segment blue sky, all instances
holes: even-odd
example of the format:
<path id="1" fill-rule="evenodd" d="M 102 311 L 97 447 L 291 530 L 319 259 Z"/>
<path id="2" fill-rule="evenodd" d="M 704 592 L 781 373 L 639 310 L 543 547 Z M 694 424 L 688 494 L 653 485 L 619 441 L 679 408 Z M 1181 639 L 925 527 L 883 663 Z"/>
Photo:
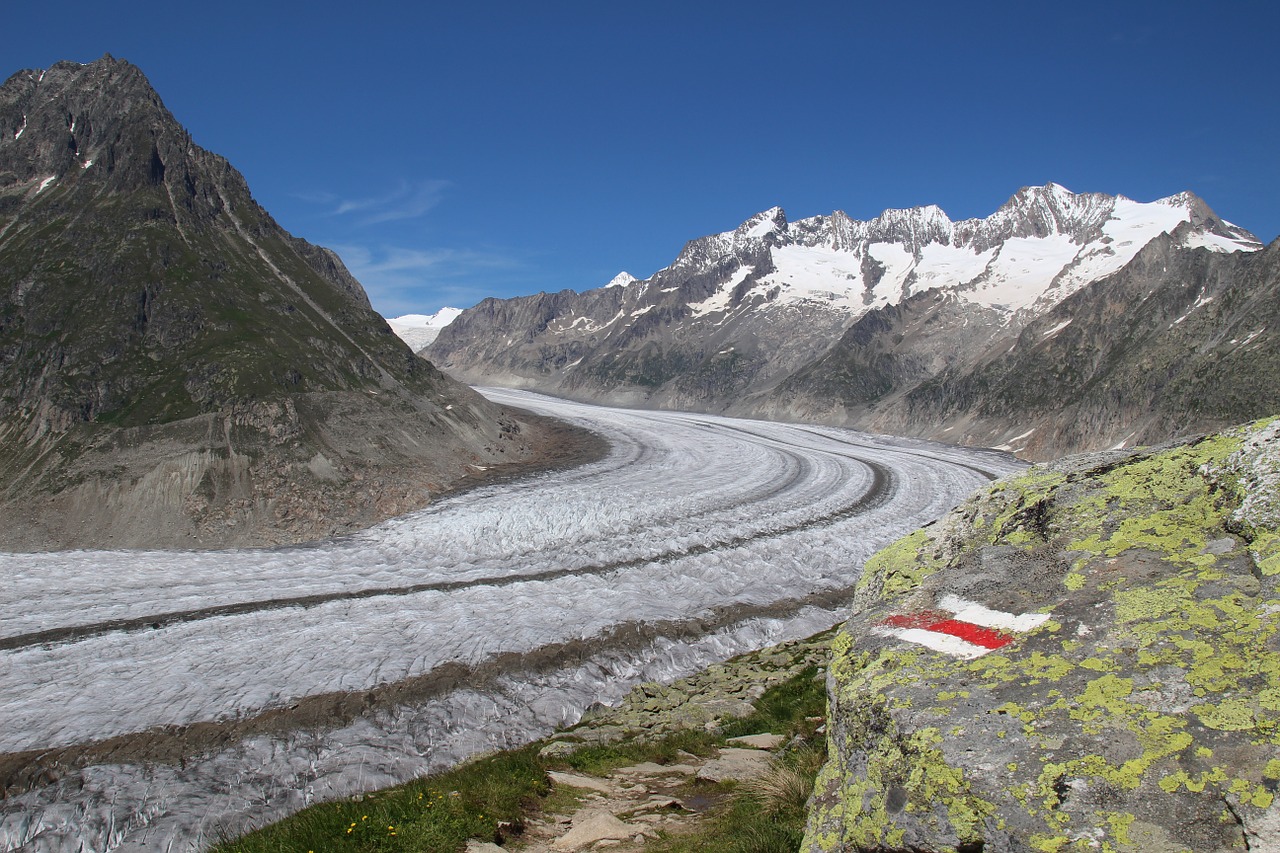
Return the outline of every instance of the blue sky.
<path id="1" fill-rule="evenodd" d="M 338 250 L 386 316 L 473 304 L 481 298 L 600 286 L 622 269 L 644 278 L 670 262 L 688 239 L 732 228 L 757 211 L 781 204 L 792 219 L 840 209 L 866 219 L 886 208 L 937 203 L 954 219 L 988 215 L 1020 187 L 1055 181 L 1077 192 L 1100 191 L 1147 201 L 1189 188 L 1225 217 L 1270 241 L 1280 233 L 1280 53 L 1280 5 L 1268 2 L 982 3 L 647 3 L 475 2 L 466 5 L 332 2 L 61 2 L 6 4 L 0 36 L 0 76 L 66 59 L 89 62 L 108 52 L 139 65 L 198 144 L 228 158 L 245 175 L 256 198 L 292 233 Z"/>

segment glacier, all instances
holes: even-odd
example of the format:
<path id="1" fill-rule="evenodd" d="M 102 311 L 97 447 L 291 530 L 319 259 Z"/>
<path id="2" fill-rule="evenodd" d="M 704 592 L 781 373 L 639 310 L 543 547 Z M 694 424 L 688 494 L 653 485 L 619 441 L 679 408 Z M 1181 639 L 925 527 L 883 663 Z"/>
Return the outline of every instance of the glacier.
<path id="1" fill-rule="evenodd" d="M 0 802 L 0 848 L 7 850 L 191 850 L 305 806 L 444 768 L 476 752 L 523 743 L 576 720 L 591 703 L 616 701 L 638 681 L 670 680 L 742 651 L 814 633 L 838 622 L 863 563 L 877 548 L 944 513 L 979 485 L 1022 466 L 1006 454 L 822 427 L 591 406 L 513 390 L 480 389 L 492 399 L 579 424 L 608 438 L 610 454 L 591 465 L 485 485 L 354 535 L 304 546 L 222 551 L 86 551 L 0 555 L 11 593 L 0 602 L 0 755 L 30 756 L 41 782 Z M 352 696 L 359 711 L 291 722 L 298 708 L 349 707 Z M 158 742 L 184 747 L 156 758 L 141 746 Z"/>

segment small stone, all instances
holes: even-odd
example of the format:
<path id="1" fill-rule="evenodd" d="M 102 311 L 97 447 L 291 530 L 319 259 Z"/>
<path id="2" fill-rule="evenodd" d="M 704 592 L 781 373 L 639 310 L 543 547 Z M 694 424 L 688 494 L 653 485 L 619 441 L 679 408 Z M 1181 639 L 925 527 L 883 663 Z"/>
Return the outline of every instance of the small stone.
<path id="1" fill-rule="evenodd" d="M 468 839 L 465 849 L 465 853 L 507 853 L 506 849 L 495 844 L 475 839 Z"/>
<path id="2" fill-rule="evenodd" d="M 575 751 L 575 745 L 571 743 L 563 741 L 555 741 L 542 748 L 539 752 L 539 757 L 550 758 L 559 758 L 567 756 L 571 754 Z"/>
<path id="3" fill-rule="evenodd" d="M 1208 542 L 1202 553 L 1213 555 L 1222 555 L 1230 552 L 1236 548 L 1236 541 L 1230 537 L 1225 537 Z"/>
<path id="4" fill-rule="evenodd" d="M 726 748 L 721 751 L 718 757 L 706 763 L 696 774 L 697 779 L 715 782 L 750 779 L 760 776 L 768 769 L 770 762 L 770 755 L 762 750 Z"/>
<path id="5" fill-rule="evenodd" d="M 630 838 L 640 827 L 624 823 L 607 811 L 594 810 L 580 812 L 574 816 L 572 829 L 563 836 L 552 843 L 551 848 L 556 851 L 576 851 L 589 845 L 608 840 L 620 840 Z"/>
<path id="6" fill-rule="evenodd" d="M 585 789 L 607 794 L 615 793 L 615 788 L 605 780 L 582 775 L 557 771 L 550 771 L 548 775 L 554 784 Z"/>

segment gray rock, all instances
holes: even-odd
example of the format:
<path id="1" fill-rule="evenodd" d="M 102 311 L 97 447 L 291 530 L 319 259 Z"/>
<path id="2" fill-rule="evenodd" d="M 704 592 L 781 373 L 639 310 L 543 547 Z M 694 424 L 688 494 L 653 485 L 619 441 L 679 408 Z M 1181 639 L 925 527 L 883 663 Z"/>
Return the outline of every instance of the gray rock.
<path id="1" fill-rule="evenodd" d="M 468 839 L 465 849 L 465 853 L 507 853 L 506 849 L 490 842 L 487 842 L 476 839 Z"/>
<path id="2" fill-rule="evenodd" d="M 1280 436 L 1266 425 L 1192 443 L 1133 453 L 1098 467 L 1055 465 L 997 482 L 935 525 L 894 544 L 869 561 L 830 668 L 829 764 L 820 777 L 803 849 L 809 851 L 878 849 L 881 840 L 922 853 L 969 848 L 995 853 L 1086 843 L 1105 849 L 1219 851 L 1273 844 L 1280 821 L 1280 759 L 1268 733 L 1280 728 L 1280 566 L 1280 537 L 1273 521 L 1254 526 L 1253 559 L 1221 543 L 1244 497 L 1226 478 L 1245 479 L 1237 449 L 1266 432 L 1265 449 L 1280 448 Z M 986 635 L 963 626 L 988 624 Z"/>
<path id="3" fill-rule="evenodd" d="M 773 750 L 780 746 L 785 740 L 783 736 L 767 733 L 748 735 L 728 738 L 726 742 L 759 750 Z"/>
<path id="4" fill-rule="evenodd" d="M 565 741 L 561 741 L 557 740 L 550 743 L 539 750 L 539 756 L 546 758 L 561 758 L 572 754 L 577 748 L 575 744 Z"/>
<path id="5" fill-rule="evenodd" d="M 575 851 L 605 840 L 619 840 L 631 838 L 643 829 L 643 827 L 625 823 L 607 811 L 595 810 L 587 810 L 576 814 L 573 818 L 572 829 L 552 843 L 551 848 L 555 851 Z"/>
<path id="6" fill-rule="evenodd" d="M 739 781 L 755 778 L 767 772 L 771 763 L 771 757 L 767 752 L 756 749 L 724 748 L 717 757 L 707 762 L 696 774 L 697 779 L 714 782 Z"/>

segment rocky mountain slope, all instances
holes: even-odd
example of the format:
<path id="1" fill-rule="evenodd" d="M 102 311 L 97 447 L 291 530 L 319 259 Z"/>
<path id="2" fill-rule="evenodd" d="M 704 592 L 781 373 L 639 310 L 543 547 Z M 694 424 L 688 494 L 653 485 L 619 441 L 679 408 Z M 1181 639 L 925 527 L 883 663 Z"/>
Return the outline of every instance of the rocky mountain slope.
<path id="1" fill-rule="evenodd" d="M 1134 446 L 1210 429 L 1280 410 L 1280 388 L 1270 378 L 1280 374 L 1280 297 L 1280 241 L 1258 252 L 1216 252 L 1189 246 L 1195 235 L 1188 224 L 1153 239 L 1121 271 L 1082 288 L 1019 328 L 990 329 L 966 323 L 964 308 L 954 296 L 936 290 L 862 317 L 826 354 L 765 393 L 736 406 L 738 411 L 787 419 L 835 421 L 877 431 L 917 435 L 1013 450 L 1030 459 L 1048 459 L 1084 448 Z"/>
<path id="2" fill-rule="evenodd" d="M 829 762 L 818 780 L 805 846 L 806 851 L 1278 850 L 1280 765 L 1277 749 L 1280 716 L 1280 422 L 1272 420 L 1186 443 L 1142 451 L 1111 451 L 1072 457 L 998 481 L 938 523 L 904 538 L 869 561 L 856 593 L 852 617 L 834 642 L 829 678 Z"/>
<path id="3" fill-rule="evenodd" d="M 195 145 L 136 67 L 108 56 L 87 66 L 69 62 L 14 74 L 0 88 L 0 493 L 5 515 L 0 548 L 100 545 L 222 545 L 293 541 L 348 529 L 422 504 L 429 495 L 484 465 L 537 455 L 540 433 L 445 377 L 394 337 L 335 254 L 289 235 L 254 201 L 243 179 L 226 160 Z"/>
<path id="4" fill-rule="evenodd" d="M 1016 375 L 1054 324 L 1065 322 L 1064 304 L 1107 279 L 1136 263 L 1151 284 L 1156 259 L 1142 256 L 1157 240 L 1164 249 L 1164 281 L 1175 283 L 1205 267 L 1219 278 L 1235 268 L 1230 260 L 1262 248 L 1252 235 L 1218 218 L 1203 201 L 1188 192 L 1147 204 L 1100 194 L 1075 194 L 1053 184 L 1023 189 L 988 218 L 953 222 L 937 207 L 891 210 L 870 221 L 854 221 L 841 212 L 792 222 L 777 208 L 758 214 L 733 231 L 691 241 L 673 264 L 648 279 L 576 294 L 571 291 L 483 302 L 462 314 L 425 352 L 446 370 L 468 380 L 525 386 L 583 399 L 854 425 L 959 440 L 994 443 L 1028 430 L 1011 400 L 987 402 L 988 371 Z M 1063 435 L 1055 441 L 1025 442 L 1017 447 L 1032 456 L 1087 446 L 1101 434 Z M 1111 290 L 1103 322 L 1141 311 L 1143 295 L 1130 288 L 1125 306 Z M 1120 417 L 1108 433 L 1142 433 Z M 1040 337 L 1023 331 L 1055 310 L 1053 323 L 1038 326 Z M 968 428 L 970 419 L 1002 417 L 1001 423 Z M 1232 409 L 1225 423 L 1262 413 Z M 1083 389 L 1083 381 L 1058 383 L 1072 395 Z M 1253 342 L 1269 348 L 1266 332 Z"/>

